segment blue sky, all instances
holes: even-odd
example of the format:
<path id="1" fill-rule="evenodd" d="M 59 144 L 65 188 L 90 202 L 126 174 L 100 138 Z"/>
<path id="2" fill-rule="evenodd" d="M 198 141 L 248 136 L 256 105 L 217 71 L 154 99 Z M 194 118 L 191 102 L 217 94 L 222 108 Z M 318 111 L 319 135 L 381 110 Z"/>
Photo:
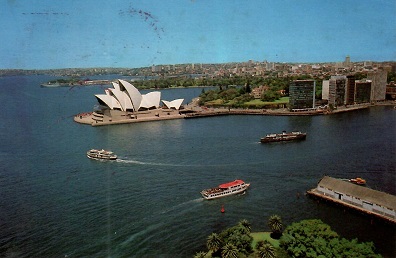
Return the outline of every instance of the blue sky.
<path id="1" fill-rule="evenodd" d="M 141 67 L 164 64 L 241 62 L 248 60 L 278 62 L 337 62 L 345 60 L 345 56 L 350 55 L 352 61 L 396 61 L 396 1 L 390 0 L 233 0 L 103 0 L 0 0 L 0 39 L 0 69 L 18 68 L 27 69 L 77 68 L 96 67 Z"/>

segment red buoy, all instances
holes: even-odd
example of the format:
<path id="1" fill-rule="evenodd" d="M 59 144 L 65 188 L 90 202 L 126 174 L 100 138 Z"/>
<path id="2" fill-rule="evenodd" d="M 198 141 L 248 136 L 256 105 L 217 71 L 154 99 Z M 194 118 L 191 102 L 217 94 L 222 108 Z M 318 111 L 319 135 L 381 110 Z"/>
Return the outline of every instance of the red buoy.
<path id="1" fill-rule="evenodd" d="M 224 213 L 225 212 L 224 205 L 222 205 L 221 209 L 221 213 Z"/>

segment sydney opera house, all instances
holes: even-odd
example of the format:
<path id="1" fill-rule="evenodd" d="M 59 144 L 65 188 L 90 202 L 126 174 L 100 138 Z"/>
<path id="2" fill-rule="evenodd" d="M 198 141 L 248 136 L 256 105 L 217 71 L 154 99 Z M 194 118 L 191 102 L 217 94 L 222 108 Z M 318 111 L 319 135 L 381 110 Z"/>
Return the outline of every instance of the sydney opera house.
<path id="1" fill-rule="evenodd" d="M 118 80 L 112 83 L 113 88 L 109 88 L 105 90 L 105 94 L 97 94 L 95 96 L 99 103 L 99 107 L 94 112 L 79 114 L 73 118 L 76 122 L 94 125 L 100 125 L 124 123 L 138 122 L 169 119 L 184 118 L 180 111 L 184 99 L 178 99 L 171 101 L 162 100 L 161 99 L 161 92 L 157 91 L 150 92 L 146 94 L 142 94 L 130 83 L 124 80 Z M 161 100 L 164 105 L 160 105 Z"/>

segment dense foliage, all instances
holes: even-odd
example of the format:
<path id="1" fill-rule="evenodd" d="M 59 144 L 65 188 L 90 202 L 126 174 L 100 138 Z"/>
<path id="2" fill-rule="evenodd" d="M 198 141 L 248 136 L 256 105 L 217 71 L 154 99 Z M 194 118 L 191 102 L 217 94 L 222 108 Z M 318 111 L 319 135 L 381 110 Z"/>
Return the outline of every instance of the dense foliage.
<path id="1" fill-rule="evenodd" d="M 248 93 L 246 93 L 245 87 L 238 89 L 234 86 L 230 86 L 223 90 L 221 86 L 220 89 L 211 90 L 207 91 L 203 91 L 200 96 L 200 100 L 199 105 L 221 105 L 225 106 L 240 107 L 245 103 L 255 98 Z"/>
<path id="2" fill-rule="evenodd" d="M 250 223 L 246 220 L 241 220 L 237 225 L 226 229 L 219 234 L 213 233 L 208 236 L 206 245 L 208 249 L 212 254 L 212 257 L 233 257 L 248 256 L 252 251 L 252 243 L 253 239 L 250 235 L 251 229 Z M 203 253 L 199 251 L 194 257 L 202 257 Z"/>
<path id="3" fill-rule="evenodd" d="M 292 257 L 359 257 L 380 257 L 382 256 L 374 253 L 374 246 L 372 242 L 363 243 L 359 243 L 357 239 L 349 240 L 342 238 L 335 232 L 331 230 L 330 226 L 317 219 L 310 220 L 304 220 L 300 222 L 292 224 L 286 228 L 280 240 L 280 246 L 287 251 L 288 254 Z"/>
<path id="4" fill-rule="evenodd" d="M 387 81 L 388 83 L 392 81 L 395 82 L 396 82 L 396 72 L 389 72 L 387 76 Z"/>
<path id="5" fill-rule="evenodd" d="M 375 248 L 373 242 L 358 242 L 358 239 L 349 240 L 342 238 L 326 224 L 316 218 L 311 220 L 304 220 L 290 225 L 285 229 L 279 242 L 279 247 L 274 247 L 267 239 L 258 241 L 253 248 L 253 239 L 250 234 L 251 230 L 251 224 L 246 220 L 242 220 L 235 226 L 225 229 L 220 234 L 212 233 L 207 239 L 207 247 L 209 252 L 197 252 L 194 257 L 198 258 L 209 257 L 249 257 L 272 258 L 302 257 L 306 258 L 313 257 L 328 258 L 326 257 L 341 258 L 345 257 L 352 258 L 363 258 L 364 257 L 377 258 L 383 257 L 375 252 Z M 273 232 L 280 232 L 283 227 L 280 216 L 274 215 L 268 219 L 268 224 Z"/>

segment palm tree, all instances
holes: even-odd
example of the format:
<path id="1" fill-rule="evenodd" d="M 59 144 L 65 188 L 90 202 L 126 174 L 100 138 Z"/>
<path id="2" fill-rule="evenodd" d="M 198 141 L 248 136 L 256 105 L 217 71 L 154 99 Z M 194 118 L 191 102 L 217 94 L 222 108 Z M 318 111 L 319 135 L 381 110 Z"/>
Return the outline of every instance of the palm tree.
<path id="1" fill-rule="evenodd" d="M 201 252 L 197 252 L 194 256 L 194 258 L 205 258 L 206 254 L 205 252 L 199 251 Z"/>
<path id="2" fill-rule="evenodd" d="M 224 258 L 238 258 L 238 249 L 232 244 L 228 243 L 222 248 L 221 257 Z"/>
<path id="3" fill-rule="evenodd" d="M 261 240 L 257 242 L 255 248 L 258 250 L 263 246 L 266 244 L 270 244 L 271 243 L 267 240 Z"/>
<path id="4" fill-rule="evenodd" d="M 265 243 L 261 246 L 260 246 L 258 250 L 258 254 L 260 258 L 276 258 L 276 254 L 275 249 L 269 242 Z"/>
<path id="5" fill-rule="evenodd" d="M 268 225 L 271 229 L 271 232 L 272 230 L 274 236 L 280 237 L 283 227 L 282 221 L 280 216 L 276 215 L 273 215 L 269 218 Z"/>
<path id="6" fill-rule="evenodd" d="M 241 226 L 248 230 L 249 234 L 251 231 L 251 226 L 250 222 L 249 222 L 245 219 L 244 219 L 240 221 L 239 224 Z"/>
<path id="7" fill-rule="evenodd" d="M 213 251 L 211 252 L 216 252 L 221 246 L 221 239 L 219 235 L 215 233 L 212 233 L 212 234 L 208 236 L 207 241 L 207 246 L 208 250 Z"/>

